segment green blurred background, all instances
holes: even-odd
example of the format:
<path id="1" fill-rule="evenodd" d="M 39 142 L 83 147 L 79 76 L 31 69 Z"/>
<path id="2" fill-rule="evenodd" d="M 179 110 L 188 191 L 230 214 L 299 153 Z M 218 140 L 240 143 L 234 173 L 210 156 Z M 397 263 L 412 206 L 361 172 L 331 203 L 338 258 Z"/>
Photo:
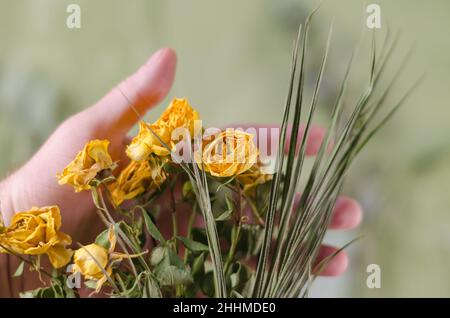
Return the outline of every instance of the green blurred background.
<path id="1" fill-rule="evenodd" d="M 5 175 L 21 165 L 39 146 L 65 117 L 92 104 L 117 83 L 141 65 L 152 52 L 163 46 L 173 47 L 178 53 L 179 61 L 176 82 L 168 98 L 175 96 L 188 97 L 208 124 L 215 125 L 240 121 L 268 123 L 281 121 L 282 107 L 287 88 L 291 49 L 298 25 L 316 5 L 316 1 L 290 0 L 213 1 L 137 0 L 129 1 L 89 0 L 0 0 L 0 175 Z M 340 278 L 322 278 L 317 281 L 311 296 L 375 296 L 450 296 L 450 197 L 449 193 L 450 183 L 450 112 L 448 107 L 450 79 L 449 0 L 388 0 L 372 2 L 382 5 L 382 33 L 388 24 L 392 30 L 401 30 L 400 53 L 414 44 L 415 52 L 406 74 L 398 87 L 399 94 L 421 74 L 426 72 L 426 79 L 405 106 L 370 144 L 360 157 L 348 177 L 345 193 L 360 200 L 365 210 L 365 217 L 362 227 L 350 233 L 329 233 L 327 241 L 341 244 L 361 233 L 366 237 L 348 249 L 351 259 L 350 269 Z M 335 27 L 330 59 L 319 106 L 325 115 L 338 86 L 351 51 L 364 25 L 364 11 L 369 2 L 356 0 L 325 1 L 312 26 L 310 71 L 316 68 L 329 25 L 334 16 Z M 66 6 L 75 2 L 81 6 L 82 29 L 67 29 L 66 24 Z M 373 263 L 381 265 L 381 289 L 369 289 L 366 285 L 366 266 Z M 150 117 L 156 117 L 167 103 L 167 99 Z"/>

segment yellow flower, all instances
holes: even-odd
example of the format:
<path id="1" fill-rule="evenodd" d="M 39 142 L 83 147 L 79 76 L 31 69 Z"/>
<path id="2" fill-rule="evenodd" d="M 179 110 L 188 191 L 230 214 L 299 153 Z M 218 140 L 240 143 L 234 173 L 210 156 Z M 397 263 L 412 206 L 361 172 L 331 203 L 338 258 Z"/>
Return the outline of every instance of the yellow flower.
<path id="1" fill-rule="evenodd" d="M 72 268 L 72 272 L 77 272 L 82 274 L 87 279 L 96 281 L 96 292 L 98 293 L 104 284 L 112 274 L 112 268 L 114 263 L 128 257 L 136 257 L 145 253 L 134 255 L 130 255 L 114 252 L 116 244 L 116 237 L 114 227 L 112 226 L 108 229 L 109 249 L 95 243 L 85 246 L 74 252 L 74 264 Z"/>
<path id="2" fill-rule="evenodd" d="M 34 207 L 29 211 L 17 213 L 13 218 L 10 226 L 6 227 L 0 235 L 0 243 L 9 250 L 18 254 L 36 255 L 47 254 L 53 267 L 60 268 L 68 263 L 73 253 L 72 250 L 66 248 L 72 241 L 70 236 L 59 231 L 61 224 L 61 216 L 58 206 L 51 206 L 39 208 Z M 7 251 L 0 248 L 0 252 L 5 252 Z"/>
<path id="3" fill-rule="evenodd" d="M 77 250 L 74 254 L 74 271 L 81 273 L 86 279 L 95 280 L 101 280 L 104 276 L 103 269 L 108 272 L 109 276 L 111 273 L 111 268 L 106 268 L 108 264 L 109 257 L 107 249 L 102 246 L 95 243 L 93 243 Z"/>
<path id="4" fill-rule="evenodd" d="M 166 180 L 167 175 L 163 168 L 164 164 L 167 160 L 167 158 L 161 158 L 154 156 L 150 156 L 148 160 L 140 162 L 132 161 L 120 174 L 116 181 L 109 186 L 114 202 L 117 206 L 126 200 L 130 200 L 145 192 L 145 191 L 158 188 Z"/>
<path id="5" fill-rule="evenodd" d="M 269 181 L 272 180 L 273 175 L 264 172 L 262 168 L 260 162 L 254 164 L 250 169 L 236 177 L 237 179 L 243 187 L 243 192 L 247 195 L 254 195 L 256 187 Z"/>
<path id="6" fill-rule="evenodd" d="M 218 177 L 230 177 L 239 175 L 247 171 L 256 163 L 259 152 L 254 142 L 254 135 L 238 130 L 227 130 L 213 136 L 212 140 L 204 141 L 203 144 L 203 150 L 201 159 L 203 163 L 204 169 L 212 175 Z M 196 152 L 197 163 L 201 168 L 201 163 L 198 155 Z"/>
<path id="7" fill-rule="evenodd" d="M 194 131 L 194 121 L 199 119 L 199 113 L 191 107 L 186 99 L 179 99 L 175 98 L 157 121 L 152 124 L 148 124 L 144 122 L 140 122 L 140 129 L 138 134 L 127 148 L 126 153 L 133 161 L 141 161 L 145 160 L 153 153 L 159 156 L 168 156 L 170 153 L 152 132 L 156 133 L 163 142 L 170 147 L 174 147 L 174 143 L 172 140 L 172 132 L 177 128 L 184 128 L 189 129 L 191 136 L 193 136 Z"/>
<path id="8" fill-rule="evenodd" d="M 113 162 L 108 152 L 109 140 L 94 140 L 87 143 L 82 151 L 79 152 L 74 160 L 64 169 L 62 173 L 57 174 L 58 182 L 60 185 L 69 184 L 73 186 L 76 192 L 90 189 L 90 182 L 96 177 L 98 173 L 104 170 L 113 168 Z"/>

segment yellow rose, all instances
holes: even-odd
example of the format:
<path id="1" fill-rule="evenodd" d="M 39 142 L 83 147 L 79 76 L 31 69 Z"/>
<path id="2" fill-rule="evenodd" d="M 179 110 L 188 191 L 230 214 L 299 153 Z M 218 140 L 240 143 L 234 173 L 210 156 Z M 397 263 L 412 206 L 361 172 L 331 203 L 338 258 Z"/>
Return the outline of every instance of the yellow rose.
<path id="1" fill-rule="evenodd" d="M 148 124 L 144 122 L 140 122 L 140 129 L 138 135 L 134 137 L 131 143 L 127 148 L 126 153 L 133 161 L 141 161 L 145 160 L 153 153 L 159 156 L 168 156 L 170 153 L 152 132 L 156 133 L 163 142 L 170 147 L 175 146 L 171 139 L 173 131 L 177 128 L 184 128 L 189 129 L 191 136 L 193 136 L 194 131 L 194 121 L 199 119 L 199 114 L 191 107 L 186 99 L 179 99 L 175 98 L 157 121 L 152 124 Z"/>
<path id="2" fill-rule="evenodd" d="M 257 161 L 259 151 L 258 150 L 254 142 L 254 135 L 237 130 L 226 130 L 214 136 L 209 136 L 213 140 L 203 141 L 203 150 L 201 158 L 205 171 L 209 172 L 212 176 L 221 177 L 230 177 L 239 175 L 250 169 Z M 196 160 L 201 168 L 201 163 L 199 159 Z M 196 153 L 196 158 L 200 157 Z"/>
<path id="3" fill-rule="evenodd" d="M 113 168 L 113 162 L 108 152 L 109 140 L 94 140 L 87 143 L 82 151 L 79 152 L 74 160 L 64 169 L 62 173 L 57 174 L 58 182 L 60 185 L 69 184 L 73 186 L 76 192 L 90 189 L 90 182 L 96 177 L 98 173 L 104 170 Z"/>
<path id="4" fill-rule="evenodd" d="M 107 269 L 108 262 L 109 258 L 107 249 L 97 244 L 93 243 L 77 250 L 74 254 L 74 266 L 73 270 L 80 273 L 87 279 L 94 280 L 98 280 L 103 278 L 104 274 L 102 269 Z M 97 263 L 97 261 L 101 266 L 100 268 Z M 108 269 L 109 273 L 111 271 Z"/>
<path id="5" fill-rule="evenodd" d="M 15 253 L 19 254 L 36 255 L 47 254 L 53 267 L 60 268 L 68 263 L 73 253 L 72 250 L 66 248 L 72 241 L 70 236 L 59 231 L 61 224 L 61 217 L 59 208 L 55 206 L 38 208 L 34 207 L 29 211 L 17 213 L 13 218 L 10 226 L 6 227 L 0 235 L 0 243 L 8 249 Z M 0 252 L 7 252 L 5 251 L 0 248 Z"/>
<path id="6" fill-rule="evenodd" d="M 149 156 L 148 160 L 140 162 L 132 161 L 120 174 L 116 181 L 109 186 L 113 199 L 116 205 L 119 205 L 126 200 L 130 200 L 145 192 L 145 191 L 158 188 L 166 180 L 167 175 L 163 168 L 164 164 L 167 160 L 167 158 L 161 158 L 153 156 Z"/>
<path id="7" fill-rule="evenodd" d="M 108 230 L 109 250 L 100 245 L 95 243 L 85 246 L 74 252 L 74 263 L 72 268 L 72 272 L 77 272 L 82 274 L 87 279 L 96 281 L 96 292 L 98 293 L 105 282 L 111 277 L 113 264 L 125 258 L 132 257 L 137 257 L 143 254 L 130 255 L 114 252 L 117 240 L 114 228 L 112 225 Z"/>

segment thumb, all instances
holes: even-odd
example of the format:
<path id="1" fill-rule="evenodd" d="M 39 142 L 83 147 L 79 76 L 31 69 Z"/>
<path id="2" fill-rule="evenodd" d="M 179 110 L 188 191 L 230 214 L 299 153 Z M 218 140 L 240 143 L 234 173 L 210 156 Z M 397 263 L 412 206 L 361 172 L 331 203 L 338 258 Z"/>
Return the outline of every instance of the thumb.
<path id="1" fill-rule="evenodd" d="M 176 54 L 171 48 L 163 48 L 154 53 L 142 67 L 114 88 L 98 102 L 96 104 L 84 111 L 84 115 L 89 118 L 98 129 L 112 131 L 127 131 L 140 119 L 136 112 L 143 115 L 151 108 L 159 103 L 168 93 L 173 83 L 176 67 Z"/>

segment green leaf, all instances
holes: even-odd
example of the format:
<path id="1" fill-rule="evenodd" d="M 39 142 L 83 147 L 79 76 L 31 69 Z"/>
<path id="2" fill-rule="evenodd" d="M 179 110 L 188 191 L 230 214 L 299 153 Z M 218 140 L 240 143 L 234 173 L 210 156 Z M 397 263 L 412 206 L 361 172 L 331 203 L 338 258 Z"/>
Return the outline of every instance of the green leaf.
<path id="1" fill-rule="evenodd" d="M 47 287 L 46 287 L 35 289 L 36 290 L 26 291 L 18 295 L 22 298 L 60 298 L 60 296 L 55 293 L 55 289 L 51 286 Z"/>
<path id="2" fill-rule="evenodd" d="M 96 237 L 95 242 L 97 244 L 107 249 L 109 249 L 110 248 L 109 235 L 108 236 L 109 229 L 106 229 L 103 231 Z M 124 228 L 126 224 L 122 221 L 115 223 L 114 227 L 117 234 L 118 231 L 118 229 L 121 225 L 122 228 Z"/>
<path id="3" fill-rule="evenodd" d="M 210 271 L 204 275 L 201 284 L 201 289 L 204 294 L 209 297 L 213 297 L 215 294 L 214 279 L 214 275 L 213 271 Z"/>
<path id="4" fill-rule="evenodd" d="M 185 269 L 186 267 L 186 266 L 183 261 L 179 256 L 178 254 L 174 252 L 171 248 L 167 248 L 167 254 L 168 264 L 169 264 L 181 269 Z"/>
<path id="5" fill-rule="evenodd" d="M 230 280 L 232 289 L 238 289 L 244 285 L 250 278 L 251 274 L 250 275 L 250 270 L 246 267 L 238 262 L 233 265 L 232 269 L 232 273 L 230 276 Z"/>
<path id="6" fill-rule="evenodd" d="M 97 285 L 97 282 L 93 280 L 88 280 L 84 282 L 84 285 L 88 288 L 92 289 L 96 289 Z"/>
<path id="7" fill-rule="evenodd" d="M 209 251 L 209 247 L 206 245 L 202 243 L 194 241 L 188 238 L 179 236 L 176 236 L 177 239 L 182 242 L 183 245 L 188 249 L 193 252 L 205 252 Z"/>
<path id="8" fill-rule="evenodd" d="M 143 209 L 142 210 L 147 230 L 152 237 L 156 240 L 163 244 L 166 242 L 166 241 L 161 233 L 156 226 L 148 213 Z"/>
<path id="9" fill-rule="evenodd" d="M 108 233 L 109 229 L 107 229 L 103 231 L 96 237 L 95 243 L 105 248 L 105 249 L 109 249 L 110 248 L 110 244 L 108 236 Z"/>
<path id="10" fill-rule="evenodd" d="M 76 293 L 74 289 L 69 288 L 65 283 L 63 286 L 63 290 L 65 295 L 63 296 L 66 298 L 77 298 L 78 294 Z"/>
<path id="11" fill-rule="evenodd" d="M 225 198 L 227 209 L 214 219 L 217 221 L 224 221 L 230 219 L 230 218 L 232 215 L 234 210 L 234 206 L 231 200 L 227 195 Z"/>
<path id="12" fill-rule="evenodd" d="M 182 187 L 182 196 L 184 200 L 196 199 L 195 198 L 195 194 L 193 190 L 192 184 L 189 180 L 185 182 Z"/>
<path id="13" fill-rule="evenodd" d="M 13 277 L 19 277 L 23 274 L 24 266 L 25 262 L 23 261 L 21 261 L 21 262 L 17 268 L 14 274 L 13 273 Z"/>
<path id="14" fill-rule="evenodd" d="M 161 291 L 155 279 L 148 275 L 145 283 L 145 287 L 147 291 L 147 297 L 152 298 L 161 298 L 162 296 Z"/>
<path id="15" fill-rule="evenodd" d="M 162 286 L 172 286 L 182 284 L 189 284 L 193 282 L 191 273 L 187 270 L 181 269 L 172 265 L 163 268 L 156 273 L 157 277 L 159 281 Z"/>
<path id="16" fill-rule="evenodd" d="M 204 253 L 203 253 L 201 254 L 195 258 L 192 267 L 192 275 L 196 276 L 195 275 L 204 271 L 204 267 L 206 255 L 208 254 Z"/>
<path id="17" fill-rule="evenodd" d="M 178 268 L 184 269 L 185 267 L 184 263 L 180 258 L 172 249 L 167 246 L 158 246 L 153 250 L 150 261 L 153 266 L 163 267 L 166 266 L 172 265 L 177 267 Z"/>
<path id="18" fill-rule="evenodd" d="M 156 266 L 161 263 L 165 256 L 167 247 L 163 246 L 159 246 L 155 248 L 154 248 L 151 255 L 150 261 L 151 265 Z"/>

